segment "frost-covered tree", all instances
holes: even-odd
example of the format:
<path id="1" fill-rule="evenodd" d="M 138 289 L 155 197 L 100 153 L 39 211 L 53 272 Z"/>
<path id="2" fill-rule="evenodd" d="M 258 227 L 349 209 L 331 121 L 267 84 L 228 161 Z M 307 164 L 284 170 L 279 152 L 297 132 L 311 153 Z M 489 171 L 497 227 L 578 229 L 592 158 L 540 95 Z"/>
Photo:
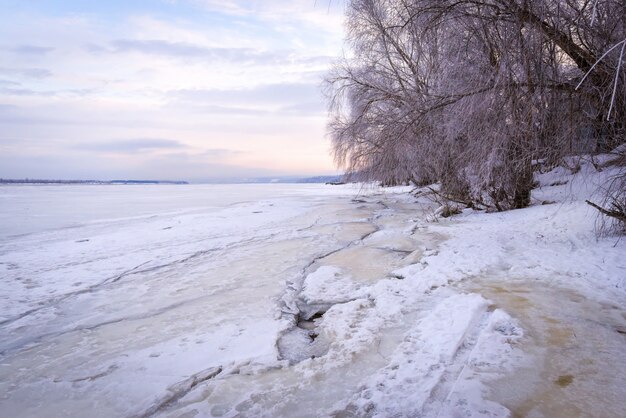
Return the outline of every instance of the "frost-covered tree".
<path id="1" fill-rule="evenodd" d="M 331 119 L 329 129 L 336 161 L 350 172 L 387 183 L 440 181 L 443 193 L 456 200 L 501 210 L 528 206 L 533 181 L 531 164 L 540 157 L 554 162 L 564 155 L 577 152 L 611 149 L 625 142 L 626 124 L 626 84 L 620 54 L 604 52 L 626 37 L 626 3 L 621 0 L 590 1 L 568 0 L 353 0 L 348 3 L 346 23 L 349 51 L 327 78 L 327 92 L 331 100 Z M 576 88 L 586 74 L 585 83 Z"/>

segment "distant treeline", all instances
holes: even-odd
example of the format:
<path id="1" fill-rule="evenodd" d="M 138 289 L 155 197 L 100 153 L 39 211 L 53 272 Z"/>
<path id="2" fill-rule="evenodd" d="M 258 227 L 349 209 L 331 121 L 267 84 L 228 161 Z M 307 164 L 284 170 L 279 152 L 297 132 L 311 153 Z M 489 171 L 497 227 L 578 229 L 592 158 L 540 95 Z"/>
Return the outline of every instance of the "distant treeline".
<path id="1" fill-rule="evenodd" d="M 307 177 L 291 176 L 269 177 L 232 178 L 223 178 L 209 179 L 201 183 L 214 184 L 281 184 L 290 183 L 288 184 L 297 183 L 342 183 L 343 181 L 344 175 L 333 175 L 329 176 L 321 176 Z"/>
<path id="2" fill-rule="evenodd" d="M 153 180 L 65 180 L 43 179 L 4 179 L 0 178 L 0 184 L 80 184 L 103 185 L 137 185 L 156 184 L 175 185 L 190 184 L 185 181 Z M 201 183 L 218 184 L 239 184 L 262 183 L 319 183 L 342 184 L 344 175 L 336 175 L 334 176 L 324 176 L 306 177 L 306 178 L 291 176 L 278 177 L 238 178 L 217 179 L 212 181 L 199 182 Z"/>
<path id="3" fill-rule="evenodd" d="M 39 179 L 0 179 L 0 184 L 81 184 L 104 185 L 124 185 L 126 184 L 131 185 L 136 184 L 140 185 L 149 184 L 189 184 L 185 181 L 172 181 L 150 180 L 105 180 L 107 181 L 99 180 L 61 180 Z"/>

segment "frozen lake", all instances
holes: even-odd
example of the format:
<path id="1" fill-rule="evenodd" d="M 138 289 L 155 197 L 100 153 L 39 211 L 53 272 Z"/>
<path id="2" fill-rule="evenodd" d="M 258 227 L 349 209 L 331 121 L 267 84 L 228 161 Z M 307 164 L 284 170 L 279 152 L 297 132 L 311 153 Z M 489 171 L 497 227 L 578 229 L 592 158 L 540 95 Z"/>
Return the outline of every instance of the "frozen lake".
<path id="1" fill-rule="evenodd" d="M 0 185 L 0 219 L 6 220 L 0 223 L 0 240 L 10 236 L 61 228 L 78 226 L 90 222 L 157 215 L 162 216 L 201 211 L 205 212 L 221 209 L 237 203 L 252 202 L 270 198 L 291 197 L 321 192 L 345 194 L 340 187 L 336 190 L 316 184 L 308 185 L 302 184 L 179 185 Z"/>
<path id="2" fill-rule="evenodd" d="M 596 416 L 621 416 L 626 379 L 615 364 L 623 364 L 625 323 L 621 248 L 608 241 L 594 242 L 584 202 L 564 206 L 565 216 L 556 217 L 549 204 L 503 214 L 465 213 L 453 219 L 433 221 L 434 204 L 416 199 L 404 189 L 380 189 L 336 185 L 272 185 L 106 186 L 1 186 L 0 197 L 0 416 L 23 417 L 113 416 L 218 417 L 506 416 L 512 415 L 569 417 L 584 412 Z"/>
<path id="3" fill-rule="evenodd" d="M 2 235 L 0 251 L 0 356 L 0 407 L 9 416 L 73 416 L 88 408 L 92 416 L 127 416 L 164 413 L 187 403 L 175 402 L 185 396 L 209 396 L 199 409 L 203 414 L 232 415 L 237 410 L 274 411 L 280 415 L 316 415 L 353 393 L 360 381 L 382 364 L 370 350 L 379 329 L 389 328 L 393 340 L 399 325 L 392 317 L 375 319 L 354 337 L 338 336 L 334 327 L 344 327 L 359 311 L 368 312 L 367 290 L 395 269 L 414 263 L 416 243 L 408 234 L 415 207 L 405 207 L 406 196 L 349 186 L 296 185 L 72 186 L 10 186 L 2 188 Z M 317 317 L 334 305 L 361 300 L 325 331 L 317 330 Z M 340 387 L 329 381 L 318 387 L 299 387 L 296 383 L 304 373 L 317 373 L 330 379 L 346 380 Z M 191 391 L 202 381 L 220 380 L 219 389 L 211 395 Z M 289 402 L 271 395 L 282 387 L 295 391 Z M 313 272 L 317 274 L 304 298 L 302 294 L 305 279 Z M 322 358 L 298 371 L 295 366 L 316 357 Z M 317 406 L 302 410 L 297 406 L 305 400 Z M 250 397 L 264 394 L 268 399 L 250 403 Z M 351 379 L 335 372 L 349 367 Z M 359 367 L 352 357 L 361 351 Z M 245 383 L 230 387 L 245 375 Z"/>

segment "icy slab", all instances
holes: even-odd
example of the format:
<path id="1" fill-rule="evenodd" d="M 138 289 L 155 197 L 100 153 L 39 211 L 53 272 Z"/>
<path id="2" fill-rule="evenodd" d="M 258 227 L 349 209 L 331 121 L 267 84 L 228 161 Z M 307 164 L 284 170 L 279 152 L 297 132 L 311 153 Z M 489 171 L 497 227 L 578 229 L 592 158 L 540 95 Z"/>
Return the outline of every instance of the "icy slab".
<path id="1" fill-rule="evenodd" d="M 458 376 L 447 376 L 455 361 L 464 361 L 456 358 L 460 349 L 471 333 L 475 333 L 487 310 L 488 302 L 479 295 L 473 294 L 466 295 L 460 294 L 446 298 L 422 319 L 415 327 L 405 334 L 404 340 L 393 353 L 387 366 L 365 383 L 364 387 L 344 409 L 358 416 L 384 417 L 391 416 L 422 416 L 429 403 L 443 401 L 431 398 L 437 387 Z"/>
<path id="2" fill-rule="evenodd" d="M 465 364 L 459 374 L 443 404 L 438 416 L 457 417 L 508 417 L 512 415 L 508 409 L 494 401 L 488 400 L 490 392 L 484 381 L 493 381 L 511 371 L 514 365 L 522 364 L 523 353 L 516 346 L 523 335 L 523 331 L 516 322 L 504 311 L 497 309 L 489 317 L 488 321 L 479 334 L 474 346 L 469 354 Z"/>
<path id="3" fill-rule="evenodd" d="M 359 291 L 360 286 L 348 277 L 343 270 L 337 267 L 329 266 L 321 266 L 314 272 L 310 274 L 305 278 L 303 288 L 299 296 L 308 304 L 314 304 L 325 303 L 334 304 L 343 302 L 357 298 L 363 293 Z"/>

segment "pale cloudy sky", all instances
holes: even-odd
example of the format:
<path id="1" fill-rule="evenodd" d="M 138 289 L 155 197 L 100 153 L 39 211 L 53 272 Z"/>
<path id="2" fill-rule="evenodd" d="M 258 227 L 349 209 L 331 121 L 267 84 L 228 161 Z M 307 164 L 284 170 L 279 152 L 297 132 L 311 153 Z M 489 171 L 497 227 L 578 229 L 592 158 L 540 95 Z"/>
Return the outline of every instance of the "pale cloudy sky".
<path id="1" fill-rule="evenodd" d="M 0 0 L 0 178 L 88 178 L 183 179 L 197 181 L 219 177 L 336 174 L 325 135 L 326 107 L 318 86 L 333 60 L 341 54 L 343 2 L 335 0 Z"/>

